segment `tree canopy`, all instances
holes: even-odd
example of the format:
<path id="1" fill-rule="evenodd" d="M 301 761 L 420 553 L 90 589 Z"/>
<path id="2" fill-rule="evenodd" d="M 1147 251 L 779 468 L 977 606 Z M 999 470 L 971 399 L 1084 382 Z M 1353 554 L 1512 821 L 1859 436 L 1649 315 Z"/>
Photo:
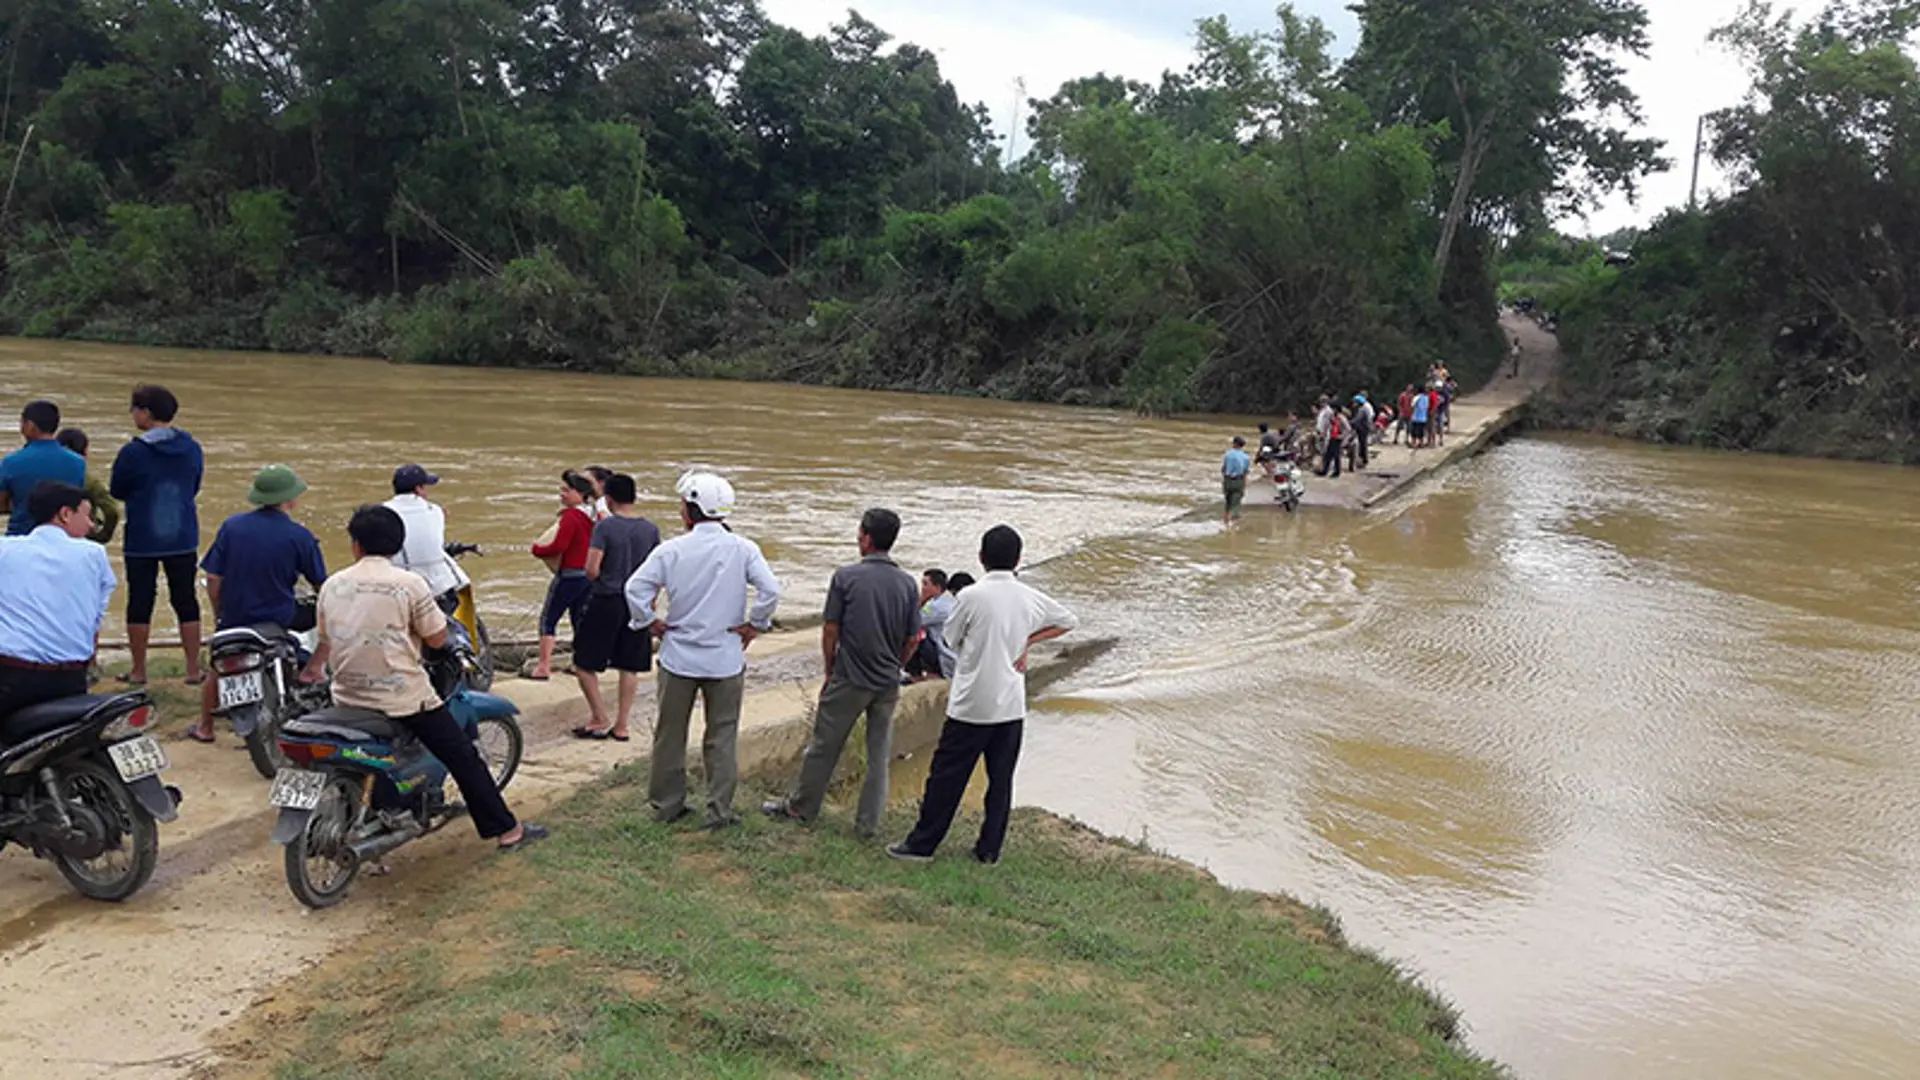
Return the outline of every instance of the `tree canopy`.
<path id="1" fill-rule="evenodd" d="M 1569 409 L 1625 434 L 1730 448 L 1754 448 L 1920 462 L 1920 72 L 1912 54 L 1920 7 L 1909 0 L 1839 0 L 1803 22 L 1756 1 L 1717 35 L 1745 60 L 1756 81 L 1743 104 L 1712 118 L 1713 152 L 1735 181 L 1731 195 L 1694 213 L 1670 213 L 1635 244 L 1631 266 L 1591 277 L 1553 300 L 1564 309 L 1562 336 L 1574 354 L 1568 378 Z"/>
<path id="2" fill-rule="evenodd" d="M 1635 115 L 1613 58 L 1644 48 L 1645 13 L 1631 0 L 1479 0 L 1447 5 L 1367 0 L 1358 55 L 1336 66 L 1325 27 L 1284 7 L 1266 29 L 1200 22 L 1191 64 L 1150 84 L 1091 75 L 1030 106 L 1028 154 L 1003 162 L 984 109 L 961 100 L 928 49 L 896 41 L 856 12 L 820 37 L 774 24 L 750 0 L 17 0 L 0 10 L 0 135 L 10 176 L 0 211 L 0 330 L 154 343 L 380 355 L 403 361 L 791 379 L 1173 409 L 1302 407 L 1320 392 L 1387 385 L 1443 355 L 1468 372 L 1498 357 L 1491 256 L 1500 233 L 1597 187 L 1626 186 L 1655 162 L 1652 146 L 1609 125 Z"/>

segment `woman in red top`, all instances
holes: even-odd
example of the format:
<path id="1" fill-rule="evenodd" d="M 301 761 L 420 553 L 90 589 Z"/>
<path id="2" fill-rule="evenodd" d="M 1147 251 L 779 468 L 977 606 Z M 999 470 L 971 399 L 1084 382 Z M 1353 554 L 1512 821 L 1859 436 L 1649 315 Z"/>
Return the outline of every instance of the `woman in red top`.
<path id="1" fill-rule="evenodd" d="M 538 558 L 558 561 L 541 616 L 538 663 L 529 678 L 536 680 L 549 680 L 559 621 L 564 613 L 576 637 L 582 609 L 591 590 L 591 581 L 586 577 L 585 569 L 590 547 L 593 525 L 587 506 L 595 496 L 592 482 L 578 472 L 563 472 L 560 492 L 561 508 L 553 540 L 549 543 L 532 545 L 531 553 Z"/>

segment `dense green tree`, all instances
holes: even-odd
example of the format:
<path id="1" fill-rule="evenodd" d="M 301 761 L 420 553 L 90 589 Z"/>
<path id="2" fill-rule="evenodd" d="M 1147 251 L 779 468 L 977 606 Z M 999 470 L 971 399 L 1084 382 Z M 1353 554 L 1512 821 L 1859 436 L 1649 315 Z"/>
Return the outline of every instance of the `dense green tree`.
<path id="1" fill-rule="evenodd" d="M 1359 0 L 1361 39 L 1346 79 L 1384 122 L 1446 125 L 1438 153 L 1443 191 L 1435 197 L 1443 208 L 1434 253 L 1435 264 L 1445 270 L 1463 227 L 1492 235 L 1544 218 L 1548 209 L 1577 210 L 1612 190 L 1628 190 L 1648 171 L 1663 168 L 1658 141 L 1632 136 L 1624 125 L 1642 122 L 1637 99 L 1625 82 L 1620 57 L 1646 54 L 1647 13 L 1639 0 Z"/>
<path id="2" fill-rule="evenodd" d="M 1733 178 L 1734 193 L 1697 214 L 1671 214 L 1634 245 L 1632 266 L 1579 283 L 1554 299 L 1565 309 L 1563 336 L 1574 353 L 1569 372 L 1570 411 L 1623 433 L 1730 448 L 1758 448 L 1920 461 L 1920 122 L 1920 76 L 1912 52 L 1920 5 L 1882 0 L 1842 0 L 1802 23 L 1756 2 L 1719 34 L 1747 60 L 1756 80 L 1748 101 L 1714 119 L 1714 152 Z"/>

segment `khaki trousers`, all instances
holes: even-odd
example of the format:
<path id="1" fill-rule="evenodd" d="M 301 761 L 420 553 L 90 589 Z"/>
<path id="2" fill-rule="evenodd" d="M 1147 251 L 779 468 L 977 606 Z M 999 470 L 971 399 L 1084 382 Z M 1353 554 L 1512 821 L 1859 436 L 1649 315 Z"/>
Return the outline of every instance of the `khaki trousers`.
<path id="1" fill-rule="evenodd" d="M 691 716 L 696 695 L 702 699 L 705 709 L 705 728 L 702 747 L 708 797 L 706 807 L 708 824 L 721 825 L 738 821 L 731 808 L 738 781 L 737 747 L 739 722 L 744 693 L 745 673 L 722 679 L 701 679 L 678 676 L 662 667 L 658 673 L 658 717 L 653 733 L 648 792 L 649 801 L 658 820 L 671 822 L 686 811 L 688 788 L 686 760 Z"/>

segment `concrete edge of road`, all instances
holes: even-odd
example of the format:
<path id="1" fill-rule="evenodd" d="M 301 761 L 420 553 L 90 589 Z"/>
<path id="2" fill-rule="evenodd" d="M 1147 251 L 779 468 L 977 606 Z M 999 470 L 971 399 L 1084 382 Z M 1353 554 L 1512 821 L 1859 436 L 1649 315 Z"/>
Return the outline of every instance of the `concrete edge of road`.
<path id="1" fill-rule="evenodd" d="M 1458 463 L 1473 458 L 1486 450 L 1490 445 L 1522 422 L 1527 408 L 1527 403 L 1523 402 L 1502 409 L 1482 425 L 1468 442 L 1445 448 L 1442 454 L 1425 467 L 1395 475 L 1380 488 L 1362 497 L 1359 501 L 1360 509 L 1371 509 L 1404 492 L 1419 480 L 1437 474 Z"/>
<path id="2" fill-rule="evenodd" d="M 806 692 L 813 687 L 802 683 L 798 697 L 792 684 L 776 684 L 750 689 L 743 707 L 737 752 L 741 779 L 761 779 L 798 768 L 812 731 L 813 711 Z M 892 744 L 896 760 L 925 751 L 936 742 L 947 711 L 948 682 L 937 680 L 904 686 L 895 716 Z M 529 683 L 513 680 L 500 683 L 494 691 L 521 707 L 523 727 L 567 731 L 588 719 L 585 704 L 568 682 Z M 1035 650 L 1028 673 L 1029 696 L 1039 694 L 1100 658 L 1117 645 L 1117 637 L 1102 636 L 1063 641 Z M 637 767 L 650 759 L 650 744 L 637 733 L 632 756 L 606 763 L 605 773 L 624 767 Z M 845 754 L 835 775 L 835 784 L 844 783 L 862 767 L 857 754 Z M 698 770 L 698 752 L 690 754 L 690 767 Z M 603 747 L 607 744 L 594 743 L 581 746 Z"/>

